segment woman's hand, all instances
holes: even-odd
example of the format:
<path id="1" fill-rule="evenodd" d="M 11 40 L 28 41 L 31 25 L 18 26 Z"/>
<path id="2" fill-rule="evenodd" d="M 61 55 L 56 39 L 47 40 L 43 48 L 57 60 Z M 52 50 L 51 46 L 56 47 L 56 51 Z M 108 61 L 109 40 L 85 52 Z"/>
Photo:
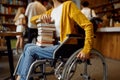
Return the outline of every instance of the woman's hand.
<path id="1" fill-rule="evenodd" d="M 80 51 L 78 55 L 77 54 L 77 58 L 78 58 L 84 61 L 90 58 L 90 54 L 86 54 Z"/>
<path id="2" fill-rule="evenodd" d="M 46 14 L 43 14 L 40 18 L 41 22 L 46 23 L 50 23 L 51 21 L 51 16 Z"/>

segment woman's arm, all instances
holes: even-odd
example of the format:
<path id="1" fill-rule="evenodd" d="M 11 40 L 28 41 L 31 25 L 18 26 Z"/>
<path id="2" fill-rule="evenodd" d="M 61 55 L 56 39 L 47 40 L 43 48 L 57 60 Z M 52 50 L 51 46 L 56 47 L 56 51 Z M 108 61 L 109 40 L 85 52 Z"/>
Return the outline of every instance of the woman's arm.
<path id="1" fill-rule="evenodd" d="M 36 20 L 43 18 L 45 15 L 50 15 L 52 10 L 51 8 L 50 10 L 49 10 L 44 13 L 40 15 L 33 16 L 31 19 L 31 23 L 36 24 Z"/>
<path id="2" fill-rule="evenodd" d="M 85 30 L 85 40 L 83 50 L 81 52 L 85 54 L 89 54 L 92 48 L 93 42 L 94 33 L 93 32 L 93 25 L 92 24 L 85 16 L 79 9 L 80 8 L 76 8 L 78 7 L 73 3 L 71 1 L 70 8 L 70 16 L 79 26 Z"/>

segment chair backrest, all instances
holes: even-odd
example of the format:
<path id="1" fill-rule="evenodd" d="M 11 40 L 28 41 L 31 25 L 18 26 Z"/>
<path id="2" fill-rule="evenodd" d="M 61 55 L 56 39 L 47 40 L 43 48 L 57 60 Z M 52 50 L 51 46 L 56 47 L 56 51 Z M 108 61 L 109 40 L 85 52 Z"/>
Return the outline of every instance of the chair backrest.
<path id="1" fill-rule="evenodd" d="M 75 30 L 78 30 L 78 34 L 72 35 L 72 37 L 75 37 L 80 34 L 80 36 L 81 34 L 83 38 L 82 39 L 76 38 L 74 39 L 77 39 L 78 43 L 79 44 L 65 44 L 65 40 L 61 45 L 60 43 L 60 47 L 55 51 L 55 57 L 56 59 L 61 58 L 68 58 L 77 50 L 83 47 L 84 45 L 84 38 L 85 34 L 84 30 L 77 25 L 74 27 L 78 28 Z M 67 39 L 68 41 L 71 37 L 70 35 L 66 40 L 67 43 Z"/>
<path id="2" fill-rule="evenodd" d="M 77 31 L 77 33 L 83 35 L 83 37 L 85 37 L 85 33 L 84 29 L 83 29 L 77 24 L 75 24 L 75 27 Z"/>
<path id="3" fill-rule="evenodd" d="M 52 63 L 53 67 L 55 65 L 57 60 L 60 59 L 64 59 L 65 57 L 65 59 L 70 57 L 75 51 L 83 47 L 84 45 L 84 40 L 85 32 L 82 28 L 77 25 L 75 25 L 76 29 L 78 34 L 74 34 L 76 35 L 72 34 L 72 35 L 68 37 L 66 34 L 67 37 L 65 41 L 61 44 L 60 43 L 59 47 L 55 50 L 53 60 L 54 58 L 53 65 Z M 75 39 L 77 39 L 78 43 L 79 44 L 65 44 L 66 41 L 67 43 L 67 39 L 68 41 L 71 37 L 75 37 Z M 83 38 L 81 40 L 80 38 L 76 38 L 77 36 L 81 37 L 78 35 L 82 35 Z"/>
<path id="4" fill-rule="evenodd" d="M 102 21 L 102 19 L 97 17 L 93 17 L 90 21 L 92 22 L 94 30 L 93 29 L 94 33 L 96 33 L 97 30 L 99 25 Z"/>

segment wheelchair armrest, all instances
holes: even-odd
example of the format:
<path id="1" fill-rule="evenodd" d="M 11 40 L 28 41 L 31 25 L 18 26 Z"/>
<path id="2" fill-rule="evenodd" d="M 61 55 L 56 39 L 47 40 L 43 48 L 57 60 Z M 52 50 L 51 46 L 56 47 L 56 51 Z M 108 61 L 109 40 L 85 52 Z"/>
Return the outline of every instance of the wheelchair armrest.
<path id="1" fill-rule="evenodd" d="M 72 38 L 78 38 L 83 39 L 84 37 L 84 35 L 80 34 L 67 34 L 67 37 Z"/>

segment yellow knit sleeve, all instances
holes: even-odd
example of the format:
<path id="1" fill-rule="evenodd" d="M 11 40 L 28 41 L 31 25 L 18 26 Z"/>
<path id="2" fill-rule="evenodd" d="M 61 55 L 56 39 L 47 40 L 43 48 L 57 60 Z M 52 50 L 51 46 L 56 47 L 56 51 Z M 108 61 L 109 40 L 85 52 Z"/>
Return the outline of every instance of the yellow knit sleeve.
<path id="1" fill-rule="evenodd" d="M 85 30 L 85 39 L 84 46 L 82 52 L 86 54 L 90 53 L 90 52 L 92 48 L 94 35 L 93 30 L 93 25 L 92 24 L 85 16 L 77 7 L 74 3 L 71 2 L 70 7 L 69 11 L 70 9 L 70 16 L 79 26 Z"/>
<path id="2" fill-rule="evenodd" d="M 30 21 L 31 21 L 32 24 L 36 24 L 36 20 L 39 19 L 40 15 L 36 15 L 38 16 L 33 16 Z"/>

